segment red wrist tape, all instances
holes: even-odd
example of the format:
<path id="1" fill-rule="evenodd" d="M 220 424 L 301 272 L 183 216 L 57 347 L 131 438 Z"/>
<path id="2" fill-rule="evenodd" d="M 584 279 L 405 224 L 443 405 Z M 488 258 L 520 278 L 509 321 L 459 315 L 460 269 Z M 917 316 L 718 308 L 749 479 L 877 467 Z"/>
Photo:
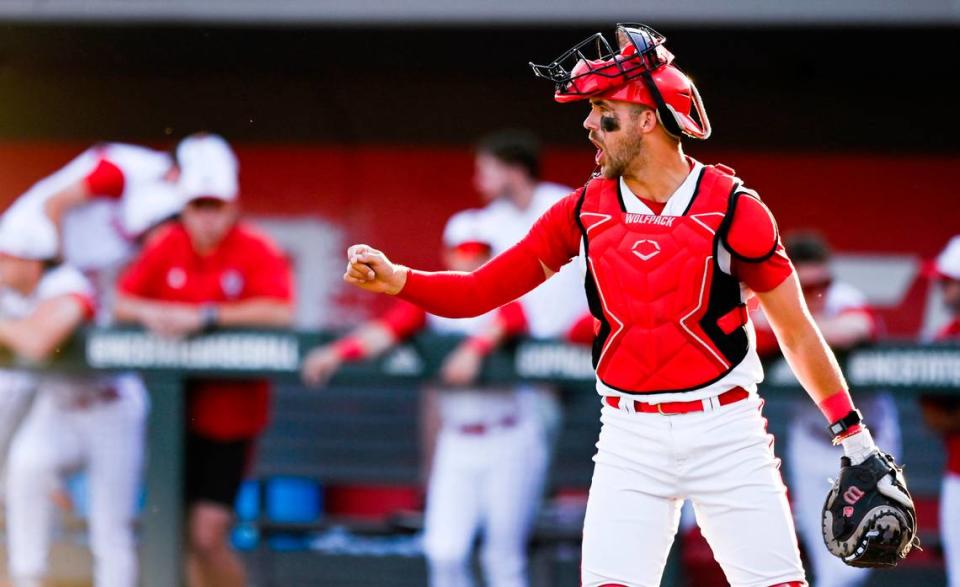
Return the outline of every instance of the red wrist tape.
<path id="1" fill-rule="evenodd" d="M 366 352 L 360 340 L 354 337 L 347 337 L 335 343 L 335 349 L 338 356 L 345 361 L 356 361 L 365 358 Z"/>
<path id="2" fill-rule="evenodd" d="M 845 417 L 854 410 L 852 399 L 848 391 L 842 388 L 841 390 L 818 403 L 818 406 L 821 411 L 830 425 L 837 422 Z M 851 427 L 844 432 L 842 436 L 848 436 L 858 432 L 862 429 L 862 425 L 858 424 Z"/>

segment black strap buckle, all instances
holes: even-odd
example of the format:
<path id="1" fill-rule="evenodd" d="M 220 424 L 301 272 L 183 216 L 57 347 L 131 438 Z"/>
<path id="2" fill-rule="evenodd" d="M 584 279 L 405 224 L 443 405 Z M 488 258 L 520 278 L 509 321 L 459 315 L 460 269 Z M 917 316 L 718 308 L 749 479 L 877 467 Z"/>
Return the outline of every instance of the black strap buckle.
<path id="1" fill-rule="evenodd" d="M 845 416 L 839 420 L 829 425 L 828 429 L 832 437 L 836 438 L 844 433 L 851 428 L 863 422 L 862 414 L 858 409 L 854 409 Z"/>

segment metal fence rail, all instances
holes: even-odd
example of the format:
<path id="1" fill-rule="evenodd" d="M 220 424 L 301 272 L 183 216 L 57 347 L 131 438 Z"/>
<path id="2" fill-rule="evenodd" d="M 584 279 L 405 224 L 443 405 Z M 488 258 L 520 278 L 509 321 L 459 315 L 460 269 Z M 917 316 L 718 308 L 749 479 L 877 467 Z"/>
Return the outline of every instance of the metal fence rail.
<path id="1" fill-rule="evenodd" d="M 314 345 L 331 338 L 329 334 L 276 331 L 224 331 L 182 340 L 161 339 L 137 329 L 89 329 L 59 351 L 54 361 L 41 365 L 23 365 L 31 369 L 67 371 L 102 370 L 137 371 L 144 374 L 152 401 L 149 431 L 149 463 L 146 477 L 147 497 L 142 523 L 143 584 L 148 587 L 167 587 L 180 583 L 182 540 L 182 480 L 183 380 L 191 376 L 266 377 L 289 383 L 296 382 L 301 359 Z M 859 390 L 882 389 L 896 390 L 899 397 L 931 393 L 954 394 L 960 392 L 960 344 L 884 344 L 851 352 L 843 361 L 850 384 Z M 590 392 L 594 379 L 589 349 L 560 342 L 530 340 L 489 356 L 481 377 L 486 382 L 525 381 L 548 382 Z M 430 379 L 459 338 L 424 335 L 379 359 L 345 366 L 331 383 L 340 387 L 376 382 L 377 386 L 410 385 Z M 770 366 L 763 394 L 797 393 L 798 384 L 782 360 Z"/>

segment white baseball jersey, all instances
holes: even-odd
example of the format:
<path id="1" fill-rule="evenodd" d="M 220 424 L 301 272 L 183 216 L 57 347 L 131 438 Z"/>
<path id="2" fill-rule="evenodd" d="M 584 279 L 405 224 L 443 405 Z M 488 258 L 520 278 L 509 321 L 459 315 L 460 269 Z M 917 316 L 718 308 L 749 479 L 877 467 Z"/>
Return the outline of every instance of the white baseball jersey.
<path id="1" fill-rule="evenodd" d="M 164 179 L 173 162 L 169 154 L 138 146 L 114 143 L 106 143 L 86 150 L 57 172 L 39 181 L 17 199 L 11 208 L 13 213 L 42 213 L 45 202 L 61 190 L 87 178 L 104 159 L 116 166 L 122 174 L 122 192 L 119 198 L 94 198 L 88 203 L 67 213 L 64 218 L 62 228 L 64 257 L 68 263 L 85 271 L 112 266 L 126 259 L 133 251 L 133 238 L 149 226 L 142 216 L 160 216 L 154 219 L 159 220 L 176 212 L 180 199 L 174 185 Z M 155 209 L 156 202 L 163 202 L 159 209 Z"/>
<path id="2" fill-rule="evenodd" d="M 530 335 L 536 338 L 550 338 L 563 336 L 574 322 L 588 312 L 588 308 L 584 290 L 583 278 L 572 264 L 568 264 L 544 284 L 522 297 L 521 301 L 527 318 Z M 553 183 L 541 182 L 537 186 L 529 206 L 525 209 L 520 209 L 508 198 L 499 198 L 482 209 L 479 216 L 485 236 L 492 246 L 495 255 L 503 252 L 524 238 L 537 219 L 554 204 L 573 191 L 568 187 Z"/>

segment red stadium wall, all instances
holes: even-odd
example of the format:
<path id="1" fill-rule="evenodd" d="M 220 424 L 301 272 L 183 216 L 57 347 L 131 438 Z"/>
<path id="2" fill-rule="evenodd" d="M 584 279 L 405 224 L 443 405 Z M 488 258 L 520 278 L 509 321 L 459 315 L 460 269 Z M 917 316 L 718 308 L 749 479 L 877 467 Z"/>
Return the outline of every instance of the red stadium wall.
<path id="1" fill-rule="evenodd" d="M 439 268 L 438 247 L 444 222 L 455 210 L 483 204 L 471 186 L 472 158 L 469 148 L 444 147 L 258 145 L 236 145 L 241 164 L 243 204 L 247 212 L 259 216 L 318 216 L 343 229 L 342 245 L 360 241 L 387 249 L 395 260 L 425 268 Z M 825 234 L 838 251 L 918 255 L 928 258 L 936 254 L 952 234 L 960 233 L 960 218 L 956 213 L 952 171 L 960 166 L 960 156 L 907 156 L 791 153 L 711 152 L 700 156 L 705 161 L 722 161 L 736 168 L 762 196 L 774 212 L 784 232 L 797 228 L 816 228 Z M 5 206 L 35 181 L 63 165 L 84 148 L 85 144 L 0 142 L 0 206 Z M 381 309 L 388 302 L 339 285 L 338 274 L 323 280 L 333 288 L 332 297 L 301 301 L 322 308 L 337 307 L 320 323 L 341 327 Z M 919 279 L 896 305 L 880 308 L 888 335 L 914 337 L 921 327 L 926 299 L 925 281 Z M 577 187 L 592 171 L 592 153 L 584 149 L 553 149 L 545 153 L 545 177 Z"/>
<path id="2" fill-rule="evenodd" d="M 362 146 L 236 145 L 241 162 L 244 208 L 255 215 L 319 215 L 343 226 L 349 237 L 387 247 L 396 257 L 412 264 L 433 265 L 437 262 L 436 248 L 444 221 L 454 210 L 482 204 L 471 186 L 472 160 L 468 148 L 409 148 L 393 146 Z M 951 235 L 960 231 L 953 172 L 960 167 L 960 156 L 909 156 L 791 153 L 711 152 L 701 157 L 706 161 L 722 161 L 736 168 L 761 195 L 774 211 L 784 231 L 811 226 L 823 231 L 838 250 L 934 255 Z M 61 166 L 86 146 L 79 143 L 0 143 L 0 206 L 4 207 L 33 182 Z M 592 153 L 584 149 L 549 150 L 545 157 L 545 178 L 577 186 L 592 172 Z"/>

